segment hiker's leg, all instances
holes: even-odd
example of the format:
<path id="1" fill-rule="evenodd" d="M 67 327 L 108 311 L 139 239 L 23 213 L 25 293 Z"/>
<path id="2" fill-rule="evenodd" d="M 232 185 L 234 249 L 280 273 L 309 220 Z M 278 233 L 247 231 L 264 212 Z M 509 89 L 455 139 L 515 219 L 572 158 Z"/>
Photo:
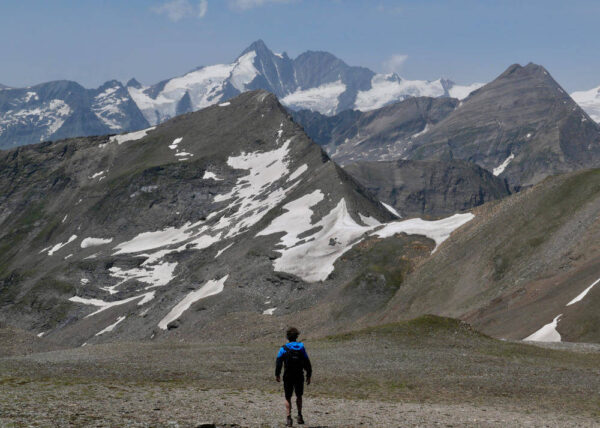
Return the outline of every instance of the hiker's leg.
<path id="1" fill-rule="evenodd" d="M 295 384 L 296 401 L 297 405 L 298 415 L 302 415 L 302 399 L 304 388 L 304 379 L 300 377 Z"/>
<path id="2" fill-rule="evenodd" d="M 286 414 L 287 416 L 291 416 L 291 406 L 292 408 L 291 401 L 291 396 L 290 398 L 286 397 L 285 400 Z"/>

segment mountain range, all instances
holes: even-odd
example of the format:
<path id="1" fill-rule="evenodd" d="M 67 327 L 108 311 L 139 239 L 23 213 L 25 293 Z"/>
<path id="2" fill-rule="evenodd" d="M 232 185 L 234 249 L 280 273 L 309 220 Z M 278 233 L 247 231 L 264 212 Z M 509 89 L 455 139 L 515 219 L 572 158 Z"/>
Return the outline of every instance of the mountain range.
<path id="1" fill-rule="evenodd" d="M 290 109 L 309 109 L 326 114 L 333 114 L 347 109 L 370 110 L 413 96 L 452 96 L 461 98 L 481 85 L 461 86 L 443 78 L 434 81 L 406 80 L 395 74 L 378 74 L 366 68 L 350 66 L 330 53 L 318 51 L 308 51 L 291 60 L 286 53 L 274 53 L 259 39 L 246 49 L 231 63 L 204 66 L 178 77 L 165 80 L 146 87 L 133 78 L 125 85 L 113 80 L 96 89 L 86 89 L 75 82 L 63 81 L 45 83 L 25 88 L 0 87 L 0 149 L 43 141 L 70 137 L 108 134 L 142 129 L 160 123 L 177 115 L 220 103 L 248 90 L 263 89 L 274 94 Z"/>
<path id="2" fill-rule="evenodd" d="M 560 86 L 542 66 L 531 63 L 525 66 L 514 64 L 491 82 L 474 91 L 464 99 L 416 97 L 369 112 L 350 110 L 331 116 L 305 110 L 292 113 L 295 119 L 315 141 L 323 145 L 333 159 L 342 164 L 363 161 L 389 161 L 401 159 L 450 161 L 463 160 L 475 163 L 499 177 L 507 179 L 513 189 L 533 185 L 550 175 L 594 167 L 600 165 L 600 127 Z"/>
<path id="3" fill-rule="evenodd" d="M 0 197 L 0 322 L 32 332 L 64 347 L 119 340 L 199 339 L 220 342 L 245 338 L 278 336 L 282 325 L 300 322 L 317 336 L 430 313 L 465 319 L 487 334 L 510 339 L 600 341 L 595 304 L 597 299 L 598 249 L 596 236 L 599 193 L 598 168 L 556 175 L 510 196 L 506 181 L 471 163 L 455 161 L 411 161 L 341 168 L 304 132 L 272 93 L 251 90 L 218 105 L 175 117 L 159 125 L 128 134 L 70 139 L 21 147 L 2 152 L 0 160 L 0 186 L 6 190 Z M 429 215 L 441 206 L 470 211 L 431 221 L 415 218 L 398 218 L 404 213 Z M 415 192 L 432 203 L 419 204 L 410 187 L 402 190 L 402 180 L 413 186 L 434 185 L 431 192 Z M 376 198 L 395 196 L 397 209 Z M 390 174 L 400 183 L 385 181 Z"/>
<path id="4" fill-rule="evenodd" d="M 146 87 L 133 78 L 125 85 L 115 80 L 109 81 L 96 89 L 86 89 L 75 82 L 65 81 L 48 82 L 25 88 L 12 88 L 0 84 L 0 149 L 49 140 L 80 136 L 99 135 L 144 129 L 180 114 L 198 110 L 213 104 L 223 102 L 245 91 L 263 89 L 275 94 L 285 106 L 292 110 L 308 110 L 330 116 L 348 110 L 367 112 L 413 97 L 447 97 L 463 99 L 484 84 L 458 85 L 446 78 L 433 81 L 403 79 L 396 74 L 378 74 L 364 67 L 350 66 L 330 53 L 319 51 L 307 51 L 292 59 L 285 53 L 273 53 L 262 40 L 258 40 L 245 49 L 232 63 L 204 66 L 182 75 Z M 596 122 L 599 117 L 600 97 L 596 89 L 573 93 L 573 97 Z"/>
<path id="5" fill-rule="evenodd" d="M 448 236 L 450 232 L 473 217 L 468 212 L 445 222 L 401 221 L 336 164 L 302 132 L 273 95 L 261 90 L 240 94 L 231 101 L 177 117 L 155 127 L 124 135 L 72 139 L 22 147 L 3 152 L 0 161 L 0 186 L 8 191 L 0 195 L 0 320 L 70 346 L 116 339 L 149 339 L 170 334 L 209 338 L 237 337 L 240 328 L 252 335 L 278 331 L 282 318 L 292 320 L 314 310 L 314 316 L 307 317 L 316 329 L 329 329 L 346 319 L 354 320 L 382 307 L 393 294 L 398 278 Z M 390 266 L 390 273 L 376 279 L 376 288 L 361 286 L 370 258 L 361 256 L 365 251 Z M 401 265 L 392 256 L 387 263 L 378 253 L 406 254 Z M 420 234 L 393 238 L 399 232 Z M 353 309 L 339 313 L 346 306 Z M 363 241 L 364 247 L 353 249 Z"/>

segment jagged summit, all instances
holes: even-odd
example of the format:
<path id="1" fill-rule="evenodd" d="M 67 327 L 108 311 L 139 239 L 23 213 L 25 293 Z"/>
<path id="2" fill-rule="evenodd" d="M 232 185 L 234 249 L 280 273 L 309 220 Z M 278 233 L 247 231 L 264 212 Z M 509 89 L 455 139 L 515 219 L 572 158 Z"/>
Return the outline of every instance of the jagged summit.
<path id="1" fill-rule="evenodd" d="M 258 56 L 263 55 L 272 55 L 273 53 L 267 46 L 263 40 L 262 39 L 258 39 L 252 43 L 245 49 L 242 52 L 238 57 L 238 59 L 244 55 L 250 52 L 256 52 Z"/>
<path id="2" fill-rule="evenodd" d="M 136 88 L 138 89 L 142 87 L 141 83 L 137 80 L 134 78 L 132 78 L 127 82 L 126 87 L 131 87 Z"/>

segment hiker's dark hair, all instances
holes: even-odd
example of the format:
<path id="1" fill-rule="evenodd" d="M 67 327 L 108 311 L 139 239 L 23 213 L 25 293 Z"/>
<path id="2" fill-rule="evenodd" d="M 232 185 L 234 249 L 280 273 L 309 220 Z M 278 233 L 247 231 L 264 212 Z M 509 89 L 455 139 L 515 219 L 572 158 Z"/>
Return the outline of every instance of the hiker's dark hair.
<path id="1" fill-rule="evenodd" d="M 294 327 L 289 327 L 286 332 L 286 336 L 289 341 L 295 341 L 298 337 L 300 333 L 298 329 Z"/>

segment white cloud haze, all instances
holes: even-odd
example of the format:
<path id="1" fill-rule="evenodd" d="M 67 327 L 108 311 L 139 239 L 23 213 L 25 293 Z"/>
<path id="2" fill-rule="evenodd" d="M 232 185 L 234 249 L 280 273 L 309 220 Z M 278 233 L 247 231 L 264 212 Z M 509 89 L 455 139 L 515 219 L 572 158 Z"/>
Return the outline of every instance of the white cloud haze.
<path id="1" fill-rule="evenodd" d="M 383 62 L 383 68 L 385 72 L 390 73 L 394 72 L 399 73 L 408 57 L 407 55 L 399 54 L 392 54 L 388 59 Z"/>
<path id="2" fill-rule="evenodd" d="M 166 16 L 171 21 L 176 22 L 186 17 L 191 17 L 202 18 L 206 15 L 208 6 L 208 0 L 200 0 L 197 2 L 193 2 L 189 0 L 169 0 L 162 4 L 163 5 L 153 7 L 152 9 L 155 13 Z"/>
<path id="3" fill-rule="evenodd" d="M 293 0 L 230 0 L 229 3 L 230 8 L 236 10 L 241 10 L 241 11 L 265 5 L 269 3 L 289 3 Z"/>

